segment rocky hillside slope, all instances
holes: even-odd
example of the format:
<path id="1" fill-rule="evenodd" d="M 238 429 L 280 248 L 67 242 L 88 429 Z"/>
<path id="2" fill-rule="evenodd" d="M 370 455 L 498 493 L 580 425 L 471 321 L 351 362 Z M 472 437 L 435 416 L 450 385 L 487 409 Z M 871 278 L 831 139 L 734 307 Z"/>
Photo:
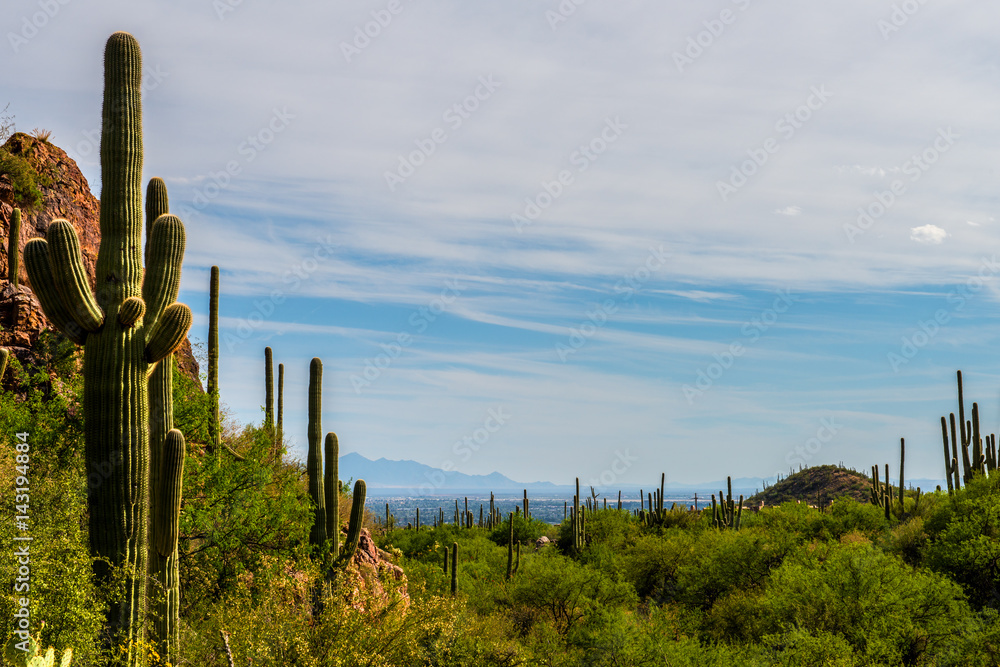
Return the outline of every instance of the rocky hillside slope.
<path id="1" fill-rule="evenodd" d="M 833 465 L 824 465 L 811 467 L 795 473 L 770 486 L 763 491 L 745 500 L 745 506 L 757 506 L 762 502 L 767 506 L 779 505 L 788 501 L 799 501 L 813 505 L 827 505 L 837 498 L 848 497 L 863 503 L 869 502 L 871 482 L 866 475 L 852 470 Z"/>
<path id="2" fill-rule="evenodd" d="M 83 260 L 92 288 L 95 283 L 95 267 L 100 238 L 99 218 L 100 204 L 77 165 L 63 150 L 48 142 L 22 133 L 15 133 L 0 149 L 14 158 L 22 158 L 34 172 L 36 189 L 41 195 L 39 204 L 33 211 L 23 207 L 18 251 L 22 252 L 26 243 L 33 238 L 43 237 L 51 221 L 61 217 L 72 223 L 80 239 Z M 9 348 L 14 356 L 23 362 L 32 361 L 31 350 L 43 331 L 51 327 L 31 289 L 21 261 L 18 290 L 8 280 L 8 244 L 13 207 L 24 198 L 24 174 L 0 161 L 0 347 Z M 181 371 L 197 381 L 199 368 L 192 354 L 190 342 L 186 340 L 175 356 Z M 16 167 L 25 163 L 8 158 L 6 164 Z"/>

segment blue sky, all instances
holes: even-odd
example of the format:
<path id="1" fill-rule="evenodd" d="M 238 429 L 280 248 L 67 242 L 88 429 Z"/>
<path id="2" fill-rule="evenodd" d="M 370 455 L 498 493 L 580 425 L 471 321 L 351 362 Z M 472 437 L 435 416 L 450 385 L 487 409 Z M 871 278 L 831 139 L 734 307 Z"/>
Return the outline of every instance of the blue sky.
<path id="1" fill-rule="evenodd" d="M 498 3 L 392 0 L 340 3 L 249 0 L 113 2 L 9 0 L 0 9 L 4 38 L 0 88 L 20 131 L 41 127 L 76 160 L 99 196 L 97 150 L 104 41 L 116 29 L 136 34 L 145 53 L 145 177 L 162 176 L 189 233 L 181 298 L 196 312 L 192 338 L 206 339 L 208 267 L 222 267 L 222 393 L 231 413 L 242 422 L 261 418 L 264 346 L 286 367 L 286 430 L 298 455 L 304 454 L 309 360 L 324 360 L 324 429 L 338 432 L 343 451 L 558 483 L 599 478 L 643 485 L 665 470 L 670 480 L 692 483 L 731 475 L 768 477 L 797 463 L 897 464 L 899 437 L 908 438 L 907 476 L 942 478 L 939 416 L 957 409 L 953 372 L 964 369 L 967 398 L 980 401 L 987 430 L 996 431 L 1000 401 L 997 354 L 997 158 L 1000 79 L 995 33 L 1000 7 L 988 3 L 846 0 L 834 4 L 720 0 L 682 3 L 514 0 Z"/>

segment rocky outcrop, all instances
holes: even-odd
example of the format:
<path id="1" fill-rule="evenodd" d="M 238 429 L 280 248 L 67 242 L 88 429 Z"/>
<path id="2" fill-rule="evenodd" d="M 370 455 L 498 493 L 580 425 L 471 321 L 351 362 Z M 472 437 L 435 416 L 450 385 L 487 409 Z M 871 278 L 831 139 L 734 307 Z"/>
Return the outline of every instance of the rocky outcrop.
<path id="1" fill-rule="evenodd" d="M 43 237 L 52 221 L 60 217 L 70 222 L 79 236 L 83 261 L 92 289 L 95 284 L 95 267 L 100 242 L 99 201 L 91 192 L 87 181 L 75 162 L 59 147 L 23 133 L 16 133 L 10 137 L 1 150 L 26 159 L 41 177 L 39 188 L 43 197 L 42 207 L 33 211 L 23 210 L 18 247 L 20 253 L 30 239 Z M 33 361 L 31 350 L 43 331 L 51 327 L 29 285 L 22 261 L 20 265 L 18 290 L 7 281 L 9 261 L 7 253 L 15 195 L 12 180 L 8 175 L 0 173 L 0 283 L 0 347 L 7 347 L 22 363 Z M 198 382 L 198 364 L 192 355 L 190 343 L 186 338 L 176 357 L 179 368 Z"/>
<path id="2" fill-rule="evenodd" d="M 378 549 L 368 529 L 362 528 L 357 549 L 350 564 L 346 569 L 350 583 L 347 595 L 349 603 L 358 609 L 371 611 L 371 605 L 381 609 L 391 604 L 401 603 L 406 608 L 409 603 L 406 577 L 403 569 L 390 561 L 387 553 Z"/>

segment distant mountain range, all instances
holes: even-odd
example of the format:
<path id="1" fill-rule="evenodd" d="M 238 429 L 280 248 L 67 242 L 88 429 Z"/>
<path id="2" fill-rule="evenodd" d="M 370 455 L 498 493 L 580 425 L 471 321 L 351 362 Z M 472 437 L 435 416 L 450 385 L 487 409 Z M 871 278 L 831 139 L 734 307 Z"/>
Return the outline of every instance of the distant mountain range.
<path id="1" fill-rule="evenodd" d="M 339 461 L 339 477 L 344 480 L 351 479 L 365 479 L 368 491 L 373 495 L 447 495 L 459 492 L 467 492 L 480 494 L 492 492 L 511 493 L 523 491 L 551 493 L 558 492 L 559 487 L 549 482 L 524 483 L 515 481 L 497 472 L 486 475 L 471 475 L 455 471 L 446 471 L 410 460 L 399 461 L 382 458 L 373 461 L 357 453 L 351 453 L 341 457 Z"/>
<path id="2" fill-rule="evenodd" d="M 499 495 L 519 494 L 525 489 L 531 494 L 562 495 L 571 497 L 575 490 L 574 485 L 557 485 L 547 481 L 518 482 L 496 472 L 486 475 L 471 475 L 455 471 L 446 471 L 410 460 L 390 460 L 383 458 L 373 461 L 357 453 L 350 453 L 341 457 L 339 463 L 339 475 L 342 480 L 365 479 L 370 496 L 427 496 L 465 494 L 486 495 L 493 492 Z M 726 480 L 687 484 L 669 481 L 669 475 L 665 495 L 691 495 L 696 492 L 702 495 L 726 491 Z M 758 477 L 733 478 L 733 493 L 749 495 L 763 489 L 763 479 Z M 637 494 L 640 488 L 648 493 L 660 485 L 658 473 L 645 485 L 624 484 L 601 490 L 609 496 L 620 490 L 625 494 Z M 943 480 L 914 479 L 907 484 L 920 485 L 925 490 L 933 490 L 935 484 L 943 484 Z M 590 481 L 581 478 L 581 492 L 589 495 Z"/>

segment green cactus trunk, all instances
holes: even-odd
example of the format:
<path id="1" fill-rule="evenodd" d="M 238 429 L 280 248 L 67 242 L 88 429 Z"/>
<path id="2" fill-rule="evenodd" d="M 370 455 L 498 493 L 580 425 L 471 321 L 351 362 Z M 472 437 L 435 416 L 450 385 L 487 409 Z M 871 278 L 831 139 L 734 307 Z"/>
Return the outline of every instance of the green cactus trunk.
<path id="1" fill-rule="evenodd" d="M 340 491 L 339 474 L 339 442 L 335 433 L 331 432 L 326 435 L 324 451 L 325 455 L 324 489 L 325 495 L 326 527 L 326 536 L 331 542 L 331 554 L 333 558 L 338 558 L 340 549 L 339 506 Z"/>
<path id="2" fill-rule="evenodd" d="M 905 501 L 904 503 L 905 495 L 904 473 L 905 453 L 905 439 L 901 437 L 900 450 L 900 472 L 899 495 L 900 516 L 902 516 L 905 511 Z"/>
<path id="3" fill-rule="evenodd" d="M 321 415 L 322 417 L 322 361 L 318 358 L 313 358 L 310 367 L 308 406 L 308 449 L 307 462 L 308 490 L 316 509 L 313 526 L 310 533 L 310 544 L 316 547 L 322 547 L 326 539 L 326 514 L 323 472 L 322 468 L 323 460 Z"/>
<path id="4" fill-rule="evenodd" d="M 20 256 L 19 246 L 21 221 L 21 210 L 14 207 L 10 224 L 8 244 L 8 279 L 10 283 L 16 291 L 19 286 L 19 278 Z"/>
<path id="5" fill-rule="evenodd" d="M 208 368 L 207 389 L 212 405 L 213 418 L 209 424 L 209 447 L 217 452 L 221 444 L 221 424 L 219 386 L 219 306 L 220 271 L 218 266 L 212 266 L 210 276 L 209 327 L 208 332 Z"/>
<path id="6" fill-rule="evenodd" d="M 106 612 L 109 646 L 124 648 L 117 664 L 135 665 L 144 663 L 149 515 L 149 466 L 148 371 L 182 342 L 192 320 L 188 307 L 175 303 L 171 285 L 180 268 L 183 252 L 183 225 L 174 216 L 160 216 L 154 225 L 148 247 L 149 265 L 143 272 L 141 238 L 142 234 L 141 175 L 143 157 L 141 125 L 141 54 L 134 36 L 118 32 L 109 38 L 105 52 L 105 84 L 102 116 L 101 159 L 102 186 L 100 216 L 101 241 L 96 264 L 96 294 L 90 291 L 74 227 L 64 220 L 52 221 L 45 239 L 34 239 L 25 246 L 24 261 L 33 288 L 49 320 L 73 341 L 84 345 L 84 399 L 86 468 L 111 469 L 104 482 L 89 489 L 88 498 L 90 544 L 98 583 L 111 583 L 113 567 L 124 573 L 119 594 Z"/>
<path id="7" fill-rule="evenodd" d="M 149 593 L 152 597 L 153 641 L 164 658 L 175 663 L 179 650 L 179 584 L 177 538 L 185 446 L 183 435 L 173 428 L 173 356 L 171 352 L 155 368 L 148 378 L 150 487 L 150 508 Z M 145 206 L 147 243 L 144 250 L 147 266 L 151 266 L 150 253 L 155 251 L 155 245 L 162 236 L 162 225 L 154 233 L 154 224 L 161 215 L 167 215 L 169 211 L 166 185 L 160 178 L 152 178 L 147 186 Z M 178 263 L 166 281 L 168 300 L 175 300 L 179 289 L 181 268 Z M 183 250 L 183 236 L 173 242 Z M 152 314 L 147 313 L 147 322 Z"/>
<path id="8" fill-rule="evenodd" d="M 173 429 L 166 436 L 162 453 L 155 513 L 152 513 L 149 569 L 154 601 L 152 619 L 153 641 L 163 661 L 176 665 L 179 655 L 179 619 L 180 597 L 178 559 L 179 524 L 185 453 L 185 441 L 180 431 Z"/>
<path id="9" fill-rule="evenodd" d="M 513 572 L 513 553 L 514 531 L 514 516 L 512 512 L 509 516 L 508 554 L 506 576 L 506 580 L 510 580 Z"/>
<path id="10" fill-rule="evenodd" d="M 284 374 L 284 365 L 279 363 L 278 369 L 277 404 L 276 433 L 275 439 L 276 445 L 276 460 L 280 460 L 280 457 L 283 451 L 283 396 Z"/>
<path id="11" fill-rule="evenodd" d="M 451 551 L 452 564 L 451 573 L 451 594 L 454 596 L 457 592 L 458 561 L 458 543 L 454 541 Z"/>
<path id="12" fill-rule="evenodd" d="M 273 437 L 274 433 L 274 403 L 273 386 L 274 382 L 273 373 L 273 362 L 272 349 L 269 347 L 265 347 L 265 407 L 264 428 L 266 433 Z"/>
<path id="13" fill-rule="evenodd" d="M 366 495 L 366 485 L 364 479 L 360 479 L 355 482 L 352 501 L 351 514 L 346 538 L 339 557 L 339 564 L 345 565 L 351 561 L 357 549 L 360 537 L 364 514 L 364 507 Z"/>

